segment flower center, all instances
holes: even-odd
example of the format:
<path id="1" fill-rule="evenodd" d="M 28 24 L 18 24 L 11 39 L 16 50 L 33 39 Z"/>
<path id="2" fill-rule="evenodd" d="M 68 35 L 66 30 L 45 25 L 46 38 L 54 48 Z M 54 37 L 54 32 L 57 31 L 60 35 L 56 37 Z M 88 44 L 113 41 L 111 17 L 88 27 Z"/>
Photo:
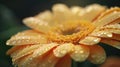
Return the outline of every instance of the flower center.
<path id="1" fill-rule="evenodd" d="M 48 33 L 48 37 L 52 42 L 63 43 L 68 42 L 73 43 L 77 43 L 83 38 L 93 31 L 95 27 L 94 26 L 93 24 L 87 21 L 73 21 L 71 22 L 64 23 L 62 24 L 56 25 L 50 29 L 50 31 Z"/>
<path id="2" fill-rule="evenodd" d="M 65 35 L 71 35 L 79 32 L 80 30 L 80 28 L 78 27 L 74 27 L 76 28 L 72 28 L 67 30 L 60 31 L 63 33 L 60 34 Z"/>

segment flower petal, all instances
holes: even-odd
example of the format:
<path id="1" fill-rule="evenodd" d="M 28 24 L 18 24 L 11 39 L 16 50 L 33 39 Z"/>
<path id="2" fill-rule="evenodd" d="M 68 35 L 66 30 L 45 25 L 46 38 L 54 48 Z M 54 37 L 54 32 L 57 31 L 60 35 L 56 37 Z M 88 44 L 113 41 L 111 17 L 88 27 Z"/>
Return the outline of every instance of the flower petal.
<path id="1" fill-rule="evenodd" d="M 108 28 L 116 29 L 120 29 L 120 24 L 116 24 L 118 23 L 114 24 L 110 24 L 103 27 L 100 29 L 107 29 L 105 28 L 110 29 Z"/>
<path id="2" fill-rule="evenodd" d="M 22 60 L 22 61 L 18 63 L 18 66 L 31 67 L 54 67 L 60 58 L 55 57 L 51 51 L 50 49 L 50 51 L 40 56 L 38 56 L 35 58 L 34 59 L 31 55 L 23 59 Z"/>
<path id="3" fill-rule="evenodd" d="M 60 59 L 55 66 L 56 67 L 71 67 L 71 58 L 70 57 L 66 55 L 66 57 L 65 55 L 62 59 L 61 57 Z"/>
<path id="4" fill-rule="evenodd" d="M 51 11 L 47 10 L 43 12 L 40 12 L 37 16 L 36 14 L 35 18 L 41 19 L 47 22 L 49 22 L 53 20 L 53 13 L 52 15 Z"/>
<path id="5" fill-rule="evenodd" d="M 29 18 L 25 18 L 23 21 L 25 25 L 31 28 L 40 32 L 45 33 L 50 29 L 50 23 L 45 21 L 44 20 L 33 17 L 27 17 Z"/>
<path id="6" fill-rule="evenodd" d="M 102 37 L 106 38 L 111 37 L 112 37 L 112 33 L 107 31 L 95 31 L 97 32 L 93 32 L 89 35 L 91 36 Z"/>
<path id="7" fill-rule="evenodd" d="M 27 46 L 29 45 L 22 45 L 20 46 L 15 46 L 10 49 L 7 51 L 7 55 L 9 55 L 13 53 L 14 53 L 14 52 L 19 53 L 15 51 L 18 51 L 19 49 L 19 51 L 23 49 Z M 15 55 L 16 55 L 17 54 L 15 54 Z"/>
<path id="8" fill-rule="evenodd" d="M 112 23 L 119 23 L 120 22 L 119 18 L 120 20 L 120 8 L 113 8 L 111 9 L 110 9 L 102 14 L 101 14 L 100 18 L 99 18 L 94 22 L 94 26 L 95 24 L 98 28 L 99 27 Z M 103 17 L 103 15 L 104 15 L 104 16 Z M 102 16 L 102 17 L 101 18 L 101 16 Z"/>
<path id="9" fill-rule="evenodd" d="M 65 13 L 63 12 L 69 12 L 69 8 L 64 4 L 55 4 L 54 6 L 53 4 L 52 11 L 54 12 L 58 12 L 63 13 L 61 12 Z"/>
<path id="10" fill-rule="evenodd" d="M 102 13 L 105 9 L 105 7 L 97 4 L 95 4 L 87 6 L 84 10 L 81 10 L 83 11 L 79 13 L 79 15 L 82 20 L 93 21 L 95 18 L 96 20 L 96 16 L 97 18 L 101 12 Z"/>
<path id="11" fill-rule="evenodd" d="M 80 20 L 79 15 L 79 13 L 83 11 L 83 8 L 78 6 L 72 6 L 70 9 L 72 15 L 73 13 L 72 20 L 76 20 L 74 21 L 79 20 Z M 69 20 L 70 20 L 70 19 L 69 18 Z"/>
<path id="12" fill-rule="evenodd" d="M 102 39 L 101 42 L 107 44 L 116 48 L 120 49 L 120 41 L 109 39 Z"/>
<path id="13" fill-rule="evenodd" d="M 120 34 L 120 29 L 105 29 L 102 31 L 107 31 L 114 34 Z"/>
<path id="14" fill-rule="evenodd" d="M 113 7 L 109 9 L 104 12 L 100 15 L 98 19 L 104 18 L 105 16 L 115 11 L 120 11 L 119 7 Z"/>
<path id="15" fill-rule="evenodd" d="M 51 63 L 51 67 L 53 63 L 58 61 L 55 62 L 55 60 L 54 59 L 58 60 L 59 59 L 55 57 L 52 52 L 53 48 L 54 47 L 58 45 L 59 44 L 52 43 L 50 44 L 44 44 L 40 46 L 35 50 L 34 51 L 31 55 L 27 57 L 22 59 L 19 63 L 18 65 L 26 67 L 35 67 L 40 65 L 38 64 L 42 65 L 49 64 Z M 16 60 L 16 61 L 20 61 L 18 60 L 20 59 Z M 47 67 L 49 66 L 44 66 Z M 54 61 L 53 62 L 53 60 L 54 60 Z M 56 64 L 54 64 L 54 65 L 55 65 Z"/>
<path id="16" fill-rule="evenodd" d="M 89 59 L 92 63 L 96 64 L 100 64 L 104 62 L 106 58 L 106 54 L 104 50 L 101 46 L 97 45 L 92 45 L 94 46 L 89 46 L 90 50 L 90 54 Z"/>
<path id="17" fill-rule="evenodd" d="M 13 61 L 13 65 L 15 66 L 22 67 L 24 63 L 27 58 L 30 58 L 31 54 L 27 54 L 27 55 L 20 57 L 22 58 L 16 59 L 17 60 Z M 26 67 L 27 67 L 27 66 L 26 65 Z"/>
<path id="18" fill-rule="evenodd" d="M 70 56 L 71 56 L 73 60 L 81 62 L 86 60 L 88 58 L 89 54 L 89 48 L 85 46 L 81 45 L 75 45 L 73 50 L 70 54 Z"/>
<path id="19" fill-rule="evenodd" d="M 52 9 L 54 17 L 54 21 L 58 23 L 66 22 L 67 21 L 72 19 L 72 13 L 71 13 L 69 8 L 64 4 L 55 4 Z"/>
<path id="20" fill-rule="evenodd" d="M 37 50 L 35 49 L 40 48 L 38 47 L 42 45 L 30 45 L 32 46 L 28 46 L 14 54 L 13 56 L 12 54 L 13 62 L 20 58 L 24 56 L 32 53 L 33 52 L 35 51 L 33 50 Z"/>
<path id="21" fill-rule="evenodd" d="M 111 39 L 117 40 L 120 41 L 120 34 L 113 34 L 113 37 Z"/>
<path id="22" fill-rule="evenodd" d="M 81 44 L 88 45 L 94 45 L 100 42 L 101 38 L 89 36 L 86 37 L 78 42 Z"/>
<path id="23" fill-rule="evenodd" d="M 63 57 L 64 56 L 71 51 L 72 51 L 74 45 L 70 43 L 64 43 L 66 44 L 62 44 L 55 49 L 54 48 L 53 52 L 56 57 Z"/>
<path id="24" fill-rule="evenodd" d="M 98 29 L 100 30 L 112 33 L 119 34 L 120 34 L 120 24 L 116 24 L 118 23 L 115 24 L 111 24 L 104 26 Z"/>
<path id="25" fill-rule="evenodd" d="M 78 13 L 82 11 L 84 9 L 82 7 L 76 6 L 72 6 L 70 9 L 72 13 L 78 15 Z"/>
<path id="26" fill-rule="evenodd" d="M 40 63 L 39 61 L 38 67 L 55 67 L 56 64 L 60 58 L 56 57 L 53 53 L 50 53 L 47 57 L 46 55 L 46 59 L 45 57 Z"/>
<path id="27" fill-rule="evenodd" d="M 42 43 L 40 44 L 45 43 L 47 43 L 47 38 L 42 34 L 32 30 L 28 30 L 21 32 L 17 34 L 14 36 L 12 36 L 10 40 L 8 40 L 6 44 L 9 45 L 22 45 L 35 44 Z"/>
<path id="28" fill-rule="evenodd" d="M 37 49 L 37 50 L 34 51 L 33 56 L 34 57 L 40 56 L 41 55 L 47 52 L 51 49 L 56 46 L 57 46 L 59 45 L 55 43 L 51 43 L 49 44 L 45 44 Z"/>

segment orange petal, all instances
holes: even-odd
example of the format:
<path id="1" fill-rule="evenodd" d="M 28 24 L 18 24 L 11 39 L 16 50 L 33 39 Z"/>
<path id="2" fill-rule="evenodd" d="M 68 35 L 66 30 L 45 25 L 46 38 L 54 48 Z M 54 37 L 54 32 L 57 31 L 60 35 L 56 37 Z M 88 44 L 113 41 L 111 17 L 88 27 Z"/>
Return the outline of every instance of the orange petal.
<path id="1" fill-rule="evenodd" d="M 89 35 L 91 36 L 100 37 L 108 38 L 112 37 L 112 33 L 108 31 L 95 31 L 97 32 L 93 32 Z"/>
<path id="2" fill-rule="evenodd" d="M 64 4 L 57 4 L 53 5 L 52 9 L 54 17 L 54 22 L 60 23 L 65 22 L 72 19 L 72 13 L 71 13 L 69 8 Z"/>
<path id="3" fill-rule="evenodd" d="M 25 47 L 29 45 L 22 45 L 20 46 L 15 46 L 10 49 L 7 51 L 7 55 L 9 55 L 17 51 L 17 50 L 21 50 L 25 48 Z"/>
<path id="4" fill-rule="evenodd" d="M 34 58 L 33 59 L 32 54 L 28 55 L 25 56 L 18 59 L 14 62 L 17 66 L 18 64 L 18 67 L 23 67 L 21 66 L 28 67 L 38 67 L 39 62 L 42 62 L 47 56 L 47 54 L 48 56 L 50 52 L 48 52 L 40 56 L 38 56 Z"/>
<path id="5" fill-rule="evenodd" d="M 94 46 L 89 46 L 90 50 L 90 54 L 89 59 L 92 63 L 96 64 L 100 64 L 104 62 L 106 58 L 106 54 L 104 50 L 101 46 L 97 45 L 92 45 Z"/>
<path id="6" fill-rule="evenodd" d="M 29 18 L 25 18 L 23 21 L 25 25 L 31 28 L 40 32 L 46 33 L 50 28 L 50 23 L 45 21 L 44 20 L 33 17 L 27 17 Z"/>
<path id="7" fill-rule="evenodd" d="M 111 33 L 118 34 L 120 34 L 120 29 L 115 29 L 109 28 L 111 29 L 105 29 L 102 31 L 107 31 Z"/>
<path id="8" fill-rule="evenodd" d="M 60 58 L 56 57 L 53 53 L 52 51 L 50 54 L 45 57 L 42 61 L 38 63 L 38 67 L 55 67 L 56 64 Z"/>
<path id="9" fill-rule="evenodd" d="M 28 67 L 37 67 L 37 63 L 38 65 L 39 61 L 42 61 L 45 55 L 46 57 L 46 54 L 43 55 L 33 59 L 32 56 L 32 54 L 28 55 L 27 57 L 27 55 L 18 59 L 13 63 L 15 63 L 19 66 L 17 67 L 23 67 L 21 66 Z"/>
<path id="10" fill-rule="evenodd" d="M 81 62 L 86 60 L 88 58 L 89 54 L 89 48 L 85 46 L 81 45 L 75 45 L 73 50 L 70 54 L 70 56 L 71 56 L 73 60 Z"/>
<path id="11" fill-rule="evenodd" d="M 86 37 L 78 42 L 81 44 L 88 45 L 94 45 L 100 42 L 101 38 L 89 36 L 87 37 Z"/>
<path id="12" fill-rule="evenodd" d="M 73 20 L 80 20 L 79 15 L 79 13 L 83 12 L 83 8 L 79 6 L 74 6 L 70 7 L 71 14 L 73 14 L 72 19 Z"/>
<path id="13" fill-rule="evenodd" d="M 82 7 L 76 6 L 72 6 L 70 9 L 73 14 L 78 15 L 78 13 L 82 11 L 84 9 Z"/>
<path id="14" fill-rule="evenodd" d="M 100 28 L 99 29 L 99 30 L 112 33 L 119 34 L 120 34 L 120 24 L 116 24 L 118 23 L 114 24 L 111 24 L 104 26 Z"/>
<path id="15" fill-rule="evenodd" d="M 20 64 L 21 62 L 23 64 L 24 62 L 22 62 L 24 60 L 29 57 L 32 53 L 34 51 L 36 45 L 33 45 L 33 46 L 30 45 L 30 46 L 25 46 L 24 48 L 23 46 L 17 46 L 12 48 L 10 52 L 11 52 L 12 61 L 14 65 L 19 67 Z M 19 49 L 18 47 L 20 47 Z M 15 51 L 13 51 L 14 49 Z M 37 46 L 38 47 L 38 46 Z M 17 49 L 18 48 L 18 49 Z M 15 49 L 16 49 L 16 50 Z"/>
<path id="16" fill-rule="evenodd" d="M 113 37 L 111 39 L 119 40 L 120 42 L 120 34 L 113 34 Z"/>
<path id="17" fill-rule="evenodd" d="M 65 13 L 69 12 L 69 8 L 64 4 L 55 4 L 54 6 L 53 4 L 52 10 L 54 14 L 54 12 L 57 13 L 58 11 L 58 14 L 61 13 L 65 14 L 63 13 L 67 12 Z"/>
<path id="18" fill-rule="evenodd" d="M 55 65 L 56 62 L 57 62 L 58 58 L 55 57 L 53 54 L 52 50 L 53 51 L 53 47 L 57 46 L 55 44 L 45 44 L 39 47 L 38 47 L 38 49 L 34 50 L 34 52 L 30 56 L 28 56 L 29 57 L 23 58 L 19 63 L 20 66 L 24 66 L 24 67 L 42 67 L 42 66 L 49 67 L 49 66 L 45 66 L 45 65 L 48 65 L 51 64 L 51 67 L 52 67 L 52 64 L 53 64 L 53 66 Z M 19 61 L 19 59 L 17 61 Z M 56 60 L 56 61 L 55 61 Z M 54 62 L 55 62 L 55 63 Z"/>
<path id="19" fill-rule="evenodd" d="M 47 10 L 43 12 L 41 12 L 34 17 L 40 19 L 41 19 L 47 22 L 51 22 L 53 20 L 53 16 L 51 12 L 52 11 Z"/>
<path id="20" fill-rule="evenodd" d="M 42 45 L 31 45 L 33 46 L 28 46 L 21 50 L 20 50 L 17 52 L 13 54 L 12 53 L 13 62 L 22 57 L 29 54 L 33 53 L 36 49 L 40 47 Z"/>
<path id="21" fill-rule="evenodd" d="M 41 43 L 39 44 L 46 43 L 47 43 L 47 41 L 46 37 L 42 34 L 32 30 L 28 30 L 21 32 L 17 34 L 16 35 L 11 37 L 10 40 L 8 40 L 6 44 L 9 45 L 25 45 L 32 44 L 36 44 Z"/>
<path id="22" fill-rule="evenodd" d="M 55 67 L 55 65 L 60 58 L 55 57 L 52 52 L 51 49 L 50 51 L 40 56 L 38 56 L 35 58 L 34 58 L 31 56 L 27 58 L 20 63 L 19 62 L 19 66 L 30 67 Z"/>
<path id="23" fill-rule="evenodd" d="M 71 43 L 65 43 L 67 44 L 62 44 L 58 46 L 58 47 L 53 50 L 54 55 L 57 57 L 62 57 L 69 53 L 71 51 L 72 51 L 74 45 Z"/>
<path id="24" fill-rule="evenodd" d="M 113 7 L 109 9 L 104 12 L 100 15 L 98 19 L 104 18 L 105 16 L 115 11 L 120 11 L 119 7 Z"/>
<path id="25" fill-rule="evenodd" d="M 102 39 L 101 42 L 105 43 L 116 48 L 120 49 L 120 41 L 115 40 L 111 39 Z"/>
<path id="26" fill-rule="evenodd" d="M 111 29 L 109 28 L 114 29 L 120 29 L 120 24 L 116 23 L 117 24 L 110 24 L 102 27 L 101 29 Z"/>
<path id="27" fill-rule="evenodd" d="M 94 23 L 94 25 L 96 25 L 97 27 L 100 27 L 111 23 L 119 23 L 120 21 L 119 19 L 120 19 L 120 8 L 112 8 L 112 9 L 110 9 L 102 14 L 101 15 L 100 18 L 97 19 Z M 104 15 L 103 17 L 102 15 Z M 101 16 L 102 16 L 102 17 Z"/>
<path id="28" fill-rule="evenodd" d="M 31 58 L 31 54 L 33 53 L 29 54 L 28 54 L 19 58 L 14 61 L 12 61 L 14 66 L 16 66 L 21 67 L 24 63 L 26 59 Z"/>
<path id="29" fill-rule="evenodd" d="M 105 9 L 105 7 L 97 4 L 92 4 L 94 5 L 90 5 L 88 6 L 83 10 L 79 13 L 80 19 L 85 20 L 92 21 L 96 19 Z"/>
<path id="30" fill-rule="evenodd" d="M 49 44 L 45 44 L 39 47 L 38 49 L 34 51 L 33 56 L 34 57 L 40 56 L 41 55 L 47 52 L 53 48 L 59 45 L 55 43 L 51 43 Z"/>
<path id="31" fill-rule="evenodd" d="M 56 63 L 55 67 L 71 67 L 71 58 L 67 55 L 62 58 L 60 58 L 60 60 Z"/>

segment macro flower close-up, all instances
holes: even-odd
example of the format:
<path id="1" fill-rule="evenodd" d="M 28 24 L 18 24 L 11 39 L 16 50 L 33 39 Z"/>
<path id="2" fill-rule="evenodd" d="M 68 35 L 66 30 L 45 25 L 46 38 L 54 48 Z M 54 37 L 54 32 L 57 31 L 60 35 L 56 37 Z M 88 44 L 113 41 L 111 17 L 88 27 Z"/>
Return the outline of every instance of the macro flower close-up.
<path id="1" fill-rule="evenodd" d="M 9 55 L 12 57 L 12 61 L 14 66 L 23 67 L 71 67 L 71 61 L 73 60 L 79 62 L 85 62 L 83 61 L 88 60 L 91 62 L 95 64 L 100 64 L 104 62 L 106 58 L 106 53 L 104 49 L 99 45 L 99 43 L 103 43 L 109 45 L 118 49 L 120 49 L 120 8 L 118 7 L 114 7 L 108 8 L 105 6 L 97 4 L 92 4 L 85 7 L 77 6 L 73 6 L 69 7 L 64 4 L 58 3 L 60 4 L 54 4 L 51 10 L 47 10 L 40 13 L 34 16 L 23 19 L 23 23 L 30 28 L 30 29 L 20 32 L 10 38 L 6 43 L 7 45 L 12 46 L 14 46 L 12 48 L 8 50 L 7 55 Z"/>

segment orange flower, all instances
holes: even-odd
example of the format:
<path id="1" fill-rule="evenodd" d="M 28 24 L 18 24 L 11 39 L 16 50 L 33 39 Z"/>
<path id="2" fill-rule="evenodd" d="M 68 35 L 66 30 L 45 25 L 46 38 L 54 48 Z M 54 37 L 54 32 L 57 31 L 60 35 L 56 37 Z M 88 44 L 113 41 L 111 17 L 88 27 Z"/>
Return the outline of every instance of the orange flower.
<path id="1" fill-rule="evenodd" d="M 71 58 L 76 61 L 77 61 L 81 62 L 86 60 L 87 59 L 96 64 L 99 64 L 104 62 L 106 57 L 106 54 L 104 50 L 101 46 L 98 45 L 99 42 L 105 43 L 112 46 L 117 48 L 120 49 L 120 9 L 119 7 L 115 7 L 110 9 L 108 9 L 104 6 L 103 6 L 96 4 L 90 5 L 84 8 L 78 6 L 74 6 L 69 8 L 65 5 L 63 4 L 55 4 L 52 9 L 52 12 L 48 10 L 41 13 L 33 17 L 30 17 L 26 18 L 23 20 L 24 24 L 31 28 L 31 30 L 27 30 L 19 33 L 12 37 L 11 38 L 11 39 L 7 41 L 7 45 L 12 45 L 13 47 L 6 53 L 9 55 L 11 55 L 13 63 L 13 64 L 18 66 L 19 67 L 23 67 L 21 66 L 28 67 L 71 67 Z"/>

